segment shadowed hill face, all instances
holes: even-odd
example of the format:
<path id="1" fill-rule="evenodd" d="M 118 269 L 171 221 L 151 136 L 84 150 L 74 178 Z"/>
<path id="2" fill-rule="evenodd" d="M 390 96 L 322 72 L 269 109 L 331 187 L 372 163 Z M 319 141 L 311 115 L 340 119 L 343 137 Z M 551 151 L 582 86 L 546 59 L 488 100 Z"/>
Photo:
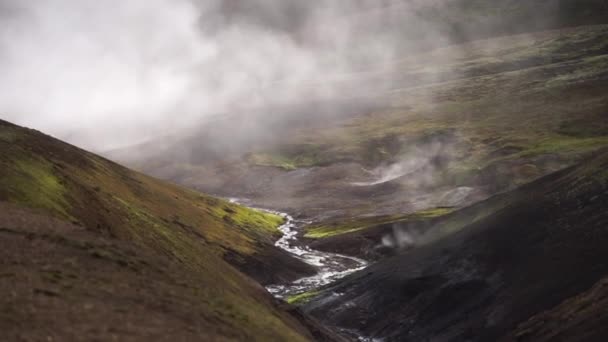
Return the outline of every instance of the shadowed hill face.
<path id="1" fill-rule="evenodd" d="M 194 337 L 201 328 L 212 339 L 243 339 L 247 337 L 269 340 L 306 340 L 310 338 L 308 330 L 292 316 L 277 308 L 270 296 L 256 283 L 236 270 L 233 265 L 263 282 L 286 281 L 312 271 L 309 267 L 276 249 L 272 243 L 281 233 L 276 229 L 283 218 L 242 207 L 150 178 L 37 132 L 0 121 L 0 200 L 31 208 L 41 214 L 52 216 L 60 220 L 46 219 L 32 212 L 2 207 L 2 243 L 24 247 L 14 250 L 22 252 L 39 247 L 32 260 L 17 252 L 10 257 L 16 260 L 8 276 L 11 284 L 17 284 L 13 276 L 24 272 L 38 281 L 45 273 L 37 268 L 50 269 L 53 289 L 29 289 L 43 297 L 30 298 L 35 302 L 46 296 L 50 298 L 52 309 L 43 306 L 37 313 L 29 313 L 36 319 L 67 306 L 70 317 L 80 311 L 70 307 L 72 298 L 82 305 L 103 306 L 103 310 L 117 310 L 128 301 L 141 299 L 145 304 L 165 308 L 150 314 L 154 322 L 171 315 L 173 328 L 188 326 L 196 330 L 183 333 Z M 5 313 L 29 300 L 29 294 L 19 291 L 15 298 L 8 300 Z M 167 336 L 148 322 L 138 336 Z M 117 300 L 118 304 L 100 302 L 100 297 L 90 295 L 94 289 L 109 291 L 108 300 Z M 202 316 L 194 318 L 192 313 L 181 315 L 186 303 Z M 138 282 L 155 282 L 141 287 L 145 295 L 138 296 Z M 75 262 L 65 264 L 60 255 Z M 125 312 L 126 319 L 131 320 L 134 314 Z M 162 296 L 172 297 L 163 302 Z M 18 310 L 20 316 L 29 314 Z M 75 226 L 61 221 L 71 221 Z"/>
<path id="2" fill-rule="evenodd" d="M 427 240 L 417 248 L 381 262 L 351 276 L 326 290 L 306 306 L 307 310 L 339 326 L 362 331 L 363 335 L 391 340 L 467 340 L 480 341 L 495 340 L 502 336 L 536 336 L 533 340 L 550 338 L 552 330 L 542 324 L 544 319 L 555 322 L 561 313 L 584 308 L 585 298 L 601 296 L 601 285 L 585 293 L 608 273 L 607 257 L 608 228 L 608 153 L 604 152 L 578 166 L 553 174 L 513 191 L 448 215 L 427 233 Z M 587 327 L 595 329 L 580 336 L 608 336 L 607 328 L 593 319 Z M 579 330 L 572 324 L 559 329 L 566 335 Z M 559 306 L 564 300 L 581 295 Z M 470 224 L 461 224 L 467 216 Z M 531 322 L 523 323 L 537 315 Z"/>
<path id="3" fill-rule="evenodd" d="M 605 328 L 608 323 L 608 314 L 605 310 L 608 298 L 608 278 L 603 278 L 590 289 L 581 294 L 566 300 L 558 306 L 533 317 L 524 323 L 520 324 L 517 329 L 503 339 L 505 341 L 515 340 L 520 341 L 554 341 L 558 340 L 567 341 L 577 340 L 594 341 L 600 341 L 606 338 Z"/>

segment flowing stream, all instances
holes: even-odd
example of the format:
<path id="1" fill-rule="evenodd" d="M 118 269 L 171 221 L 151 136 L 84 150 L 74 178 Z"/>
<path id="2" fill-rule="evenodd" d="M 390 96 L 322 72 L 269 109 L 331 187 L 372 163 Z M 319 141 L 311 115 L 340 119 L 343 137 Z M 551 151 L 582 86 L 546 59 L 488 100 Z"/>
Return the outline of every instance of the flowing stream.
<path id="1" fill-rule="evenodd" d="M 254 208 L 279 215 L 285 219 L 285 223 L 278 228 L 284 235 L 274 244 L 278 247 L 281 248 L 307 263 L 316 267 L 318 271 L 315 275 L 309 277 L 305 277 L 288 284 L 278 284 L 267 286 L 266 289 L 277 298 L 286 298 L 293 295 L 316 290 L 322 286 L 326 285 L 366 267 L 368 262 L 361 259 L 334 253 L 325 252 L 312 249 L 299 241 L 298 236 L 299 229 L 310 222 L 296 220 L 288 214 L 259 208 Z M 239 199 L 229 199 L 233 203 L 247 203 Z"/>
<path id="2" fill-rule="evenodd" d="M 311 265 L 317 267 L 318 273 L 312 276 L 299 279 L 290 284 L 280 284 L 268 286 L 267 290 L 275 296 L 279 298 L 284 298 L 296 294 L 311 291 L 328 284 L 366 267 L 368 263 L 361 259 L 334 253 L 324 252 L 312 249 L 299 243 L 298 240 L 298 229 L 309 222 L 297 221 L 292 217 L 284 213 L 277 213 L 286 219 L 286 222 L 278 228 L 283 232 L 283 236 L 274 244 L 278 247 L 283 249 Z"/>

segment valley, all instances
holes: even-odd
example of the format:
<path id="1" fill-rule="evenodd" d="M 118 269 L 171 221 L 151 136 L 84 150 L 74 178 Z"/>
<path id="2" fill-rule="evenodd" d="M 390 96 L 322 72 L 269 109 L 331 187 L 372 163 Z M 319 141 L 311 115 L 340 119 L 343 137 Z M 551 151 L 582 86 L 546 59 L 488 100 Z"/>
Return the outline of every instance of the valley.
<path id="1" fill-rule="evenodd" d="M 0 32 L 0 70 L 7 74 L 0 101 L 0 339 L 10 341 L 187 341 L 368 342 L 603 341 L 608 339 L 608 7 L 602 0 L 453 0 L 321 1 L 315 3 L 269 0 L 233 1 L 155 0 L 146 5 L 117 2 L 111 11 L 88 0 L 52 5 L 33 5 L 0 1 L 0 16 L 10 28 Z"/>
<path id="2" fill-rule="evenodd" d="M 342 106 L 319 105 L 319 110 L 344 110 L 343 115 L 315 127 L 314 116 L 307 115 L 304 121 L 243 120 L 237 115 L 214 122 L 191 137 L 181 139 L 160 149 L 151 144 L 114 154 L 121 161 L 120 155 L 130 156 L 123 161 L 150 174 L 218 195 L 251 198 L 259 206 L 279 209 L 319 219 L 400 214 L 436 207 L 462 207 L 503 191 L 508 190 L 580 161 L 590 153 L 608 145 L 605 123 L 606 98 L 606 26 L 599 25 L 502 37 L 453 46 L 399 60 L 399 82 L 394 75 L 380 73 L 353 75 L 352 84 L 373 83 L 375 79 L 393 79 L 388 86 L 366 96 L 373 99 L 374 107 L 358 106 L 358 113 Z M 280 132 L 271 143 L 256 137 L 234 146 L 223 138 L 221 132 L 240 130 L 241 121 L 244 129 Z M 213 142 L 184 153 L 182 147 L 195 144 L 196 136 L 212 137 Z M 296 112 L 309 105 L 305 103 L 280 110 Z"/>

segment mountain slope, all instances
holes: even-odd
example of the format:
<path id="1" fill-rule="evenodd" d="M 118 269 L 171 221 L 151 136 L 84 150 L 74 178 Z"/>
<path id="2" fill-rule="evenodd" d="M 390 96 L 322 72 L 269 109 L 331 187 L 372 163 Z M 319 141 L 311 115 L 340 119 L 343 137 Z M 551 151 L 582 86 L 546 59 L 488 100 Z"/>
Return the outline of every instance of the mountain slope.
<path id="1" fill-rule="evenodd" d="M 248 209 L 150 178 L 37 132 L 0 121 L 0 201 L 13 203 L 1 205 L 0 231 L 4 265 L 0 282 L 6 296 L 3 302 L 3 324 L 14 337 L 33 328 L 32 336 L 43 334 L 60 339 L 76 336 L 83 340 L 99 332 L 121 338 L 143 339 L 147 337 L 169 339 L 174 331 L 177 336 L 207 338 L 211 340 L 311 340 L 313 335 L 303 322 L 318 330 L 299 313 L 291 314 L 279 307 L 264 289 L 233 267 L 239 268 L 264 281 L 291 279 L 309 271 L 309 267 L 278 250 L 272 244 L 279 234 L 276 228 L 283 220 L 279 217 Z M 65 313 L 68 326 L 57 326 L 49 323 L 60 319 Z M 95 323 L 99 317 L 112 320 L 106 325 Z"/>
<path id="2" fill-rule="evenodd" d="M 586 310 L 589 297 L 602 297 L 602 286 L 584 293 L 608 274 L 608 251 L 605 247 L 608 241 L 608 152 L 605 151 L 577 166 L 549 175 L 509 193 L 479 203 L 450 215 L 421 237 L 418 247 L 373 265 L 327 289 L 306 306 L 307 310 L 342 328 L 360 330 L 364 335 L 394 341 L 415 341 L 425 339 L 436 341 L 485 341 L 527 335 L 548 339 L 552 330 L 545 325 L 560 319 L 564 312 L 573 315 L 575 310 Z M 588 335 L 607 337 L 606 325 L 594 324 L 595 320 L 588 320 Z M 566 333 L 581 332 L 577 325 L 565 325 L 560 328 Z M 462 217 L 468 217 L 470 223 L 462 226 Z M 579 298 L 560 304 L 579 294 Z"/>
<path id="3" fill-rule="evenodd" d="M 311 216 L 349 217 L 373 214 L 388 215 L 442 206 L 463 206 L 502 191 L 508 190 L 579 161 L 591 152 L 608 145 L 608 129 L 606 117 L 608 98 L 605 91 L 608 80 L 608 26 L 590 25 L 486 39 L 443 47 L 435 50 L 404 55 L 387 67 L 343 76 L 337 83 L 339 88 L 350 89 L 366 84 L 364 94 L 339 97 L 322 104 L 302 98 L 300 104 L 221 117 L 188 137 L 181 137 L 164 149 L 153 143 L 142 148 L 123 151 L 116 158 L 156 176 L 213 193 L 249 197 L 267 206 L 288 209 L 296 208 Z M 450 192 L 463 187 L 468 193 L 454 201 Z M 227 130 L 242 139 L 225 138 Z M 280 115 L 264 115 L 269 111 Z M 203 139 L 212 143 L 200 144 Z"/>
<path id="4" fill-rule="evenodd" d="M 605 340 L 606 336 L 605 328 L 608 322 L 608 313 L 605 309 L 608 297 L 608 279 L 604 278 L 594 285 L 590 290 L 567 300 L 550 310 L 540 313 L 524 323 L 520 324 L 517 329 L 504 338 L 504 340 L 533 341 L 570 341 L 574 340 L 583 341 L 600 341 Z"/>
<path id="5" fill-rule="evenodd" d="M 15 206 L 0 202 L 0 250 L 2 270 L 0 277 L 0 290 L 3 295 L 0 301 L 0 326 L 5 341 L 30 340 L 64 340 L 76 341 L 105 340 L 201 340 L 205 341 L 286 340 L 306 341 L 310 334 L 294 318 L 277 308 L 273 308 L 272 300 L 260 289 L 226 265 L 221 271 L 207 267 L 205 273 L 194 271 L 164 255 L 135 246 L 131 243 L 105 237 L 74 225 Z M 206 264 L 220 266 L 222 262 L 207 256 Z M 219 279 L 210 280 L 210 274 Z"/>
<path id="6" fill-rule="evenodd" d="M 283 221 L 280 217 L 251 210 L 183 188 L 162 182 L 150 177 L 132 171 L 94 155 L 53 139 L 34 131 L 22 129 L 5 122 L 0 122 L 0 140 L 2 151 L 0 158 L 0 199 L 44 210 L 62 219 L 66 219 L 114 237 L 130 240 L 142 245 L 158 248 L 186 263 L 190 262 L 187 253 L 176 254 L 175 250 L 190 249 L 193 242 L 204 245 L 217 256 L 222 257 L 263 283 L 294 279 L 300 275 L 313 272 L 309 266 L 291 258 L 283 251 L 271 245 L 281 234 L 276 227 Z"/>

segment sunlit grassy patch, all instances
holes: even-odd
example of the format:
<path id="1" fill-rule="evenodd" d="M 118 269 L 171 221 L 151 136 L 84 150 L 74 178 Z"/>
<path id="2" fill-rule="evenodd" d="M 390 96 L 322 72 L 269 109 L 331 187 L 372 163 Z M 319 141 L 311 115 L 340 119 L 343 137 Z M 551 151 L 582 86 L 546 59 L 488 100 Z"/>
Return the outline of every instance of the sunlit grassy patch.
<path id="1" fill-rule="evenodd" d="M 313 290 L 311 291 L 305 292 L 287 297 L 286 302 L 293 305 L 301 305 L 307 303 L 320 293 L 320 291 L 317 291 Z"/>
<path id="2" fill-rule="evenodd" d="M 318 225 L 314 225 L 307 227 L 305 237 L 309 238 L 318 239 L 330 237 L 339 235 L 363 230 L 381 225 L 395 223 L 410 221 L 422 220 L 434 218 L 448 214 L 454 210 L 453 208 L 434 208 L 432 209 L 424 210 L 409 214 L 403 215 L 382 216 L 376 217 L 363 218 L 352 220 L 331 222 Z"/>
<path id="3" fill-rule="evenodd" d="M 44 160 L 34 157 L 30 157 L 25 156 L 14 156 L 10 163 L 4 165 L 3 177 L 0 178 L 0 185 L 7 193 L 8 199 L 21 204 L 36 208 L 48 210 L 63 218 L 72 219 L 70 212 L 70 206 L 66 198 L 67 191 L 63 183 L 55 173 L 51 164 Z"/>
<path id="4" fill-rule="evenodd" d="M 580 138 L 564 136 L 553 136 L 540 141 L 532 147 L 522 152 L 521 155 L 527 156 L 532 155 L 552 153 L 588 152 L 604 147 L 608 146 L 608 136 L 585 138 Z"/>
<path id="5" fill-rule="evenodd" d="M 287 171 L 295 170 L 297 168 L 293 160 L 280 155 L 272 154 L 261 153 L 259 154 L 254 154 L 250 155 L 249 159 L 249 163 L 260 166 L 264 166 L 277 167 L 283 169 Z"/>
<path id="6" fill-rule="evenodd" d="M 250 209 L 235 205 L 230 205 L 225 209 L 227 219 L 235 223 L 238 227 L 242 227 L 244 229 L 253 230 L 274 235 L 281 234 L 277 228 L 285 221 L 282 217 L 278 215 L 257 210 Z"/>

